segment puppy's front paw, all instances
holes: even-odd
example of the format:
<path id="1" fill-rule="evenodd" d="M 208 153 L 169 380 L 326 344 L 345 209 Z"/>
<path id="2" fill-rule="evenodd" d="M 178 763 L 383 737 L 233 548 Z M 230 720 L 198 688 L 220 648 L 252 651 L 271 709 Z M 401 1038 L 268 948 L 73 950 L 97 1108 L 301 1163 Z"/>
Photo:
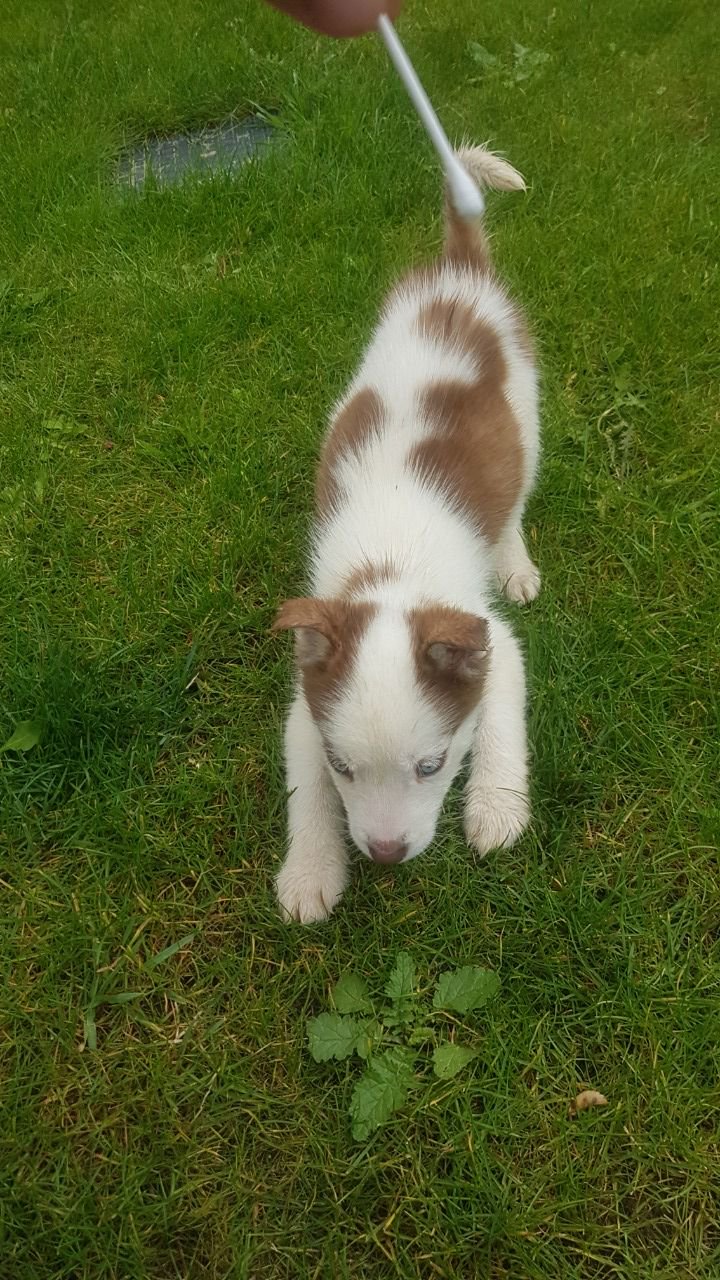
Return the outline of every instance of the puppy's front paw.
<path id="1" fill-rule="evenodd" d="M 292 852 L 287 858 L 276 878 L 276 887 L 279 904 L 284 918 L 306 924 L 326 920 L 337 904 L 346 886 L 347 878 L 345 856 L 325 860 L 320 864 L 315 857 L 309 860 Z"/>
<path id="2" fill-rule="evenodd" d="M 527 604 L 534 600 L 539 594 L 541 583 L 540 572 L 531 560 L 527 559 L 526 564 L 519 570 L 512 572 L 503 578 L 499 573 L 500 585 L 507 598 L 520 604 Z"/>
<path id="3" fill-rule="evenodd" d="M 528 796 L 524 792 L 496 787 L 474 787 L 468 790 L 465 809 L 465 830 L 468 843 L 483 857 L 493 849 L 512 846 L 525 831 L 530 819 L 530 808 Z"/>

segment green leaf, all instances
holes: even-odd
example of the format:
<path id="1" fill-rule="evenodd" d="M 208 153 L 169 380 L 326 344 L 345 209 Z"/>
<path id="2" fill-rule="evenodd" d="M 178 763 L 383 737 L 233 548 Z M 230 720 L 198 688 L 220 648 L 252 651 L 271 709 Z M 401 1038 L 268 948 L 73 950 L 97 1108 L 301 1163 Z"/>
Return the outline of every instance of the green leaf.
<path id="1" fill-rule="evenodd" d="M 515 42 L 514 47 L 514 68 L 512 74 L 512 80 L 508 81 L 508 84 L 521 82 L 529 79 L 534 75 L 549 61 L 550 55 L 544 50 L 533 50 Z"/>
<path id="2" fill-rule="evenodd" d="M 24 311 L 31 310 L 38 306 L 48 298 L 50 294 L 50 289 L 46 287 L 43 287 L 32 290 L 19 290 L 16 294 L 14 301 L 17 308 Z"/>
<path id="3" fill-rule="evenodd" d="M 90 1007 L 86 1012 L 83 1021 L 83 1033 L 84 1039 L 83 1046 L 93 1051 L 97 1050 L 97 1029 L 96 1025 L 94 1007 Z"/>
<path id="4" fill-rule="evenodd" d="M 196 931 L 193 931 L 182 938 L 178 941 L 166 947 L 158 953 L 148 958 L 144 965 L 145 971 L 150 971 L 173 956 L 179 951 L 190 944 L 196 936 Z"/>
<path id="5" fill-rule="evenodd" d="M 350 972 L 343 975 L 335 986 L 332 997 L 336 1008 L 341 1014 L 348 1014 L 358 1012 L 372 1012 L 372 1007 L 365 982 L 359 975 Z"/>
<path id="6" fill-rule="evenodd" d="M 415 983 L 415 966 L 412 958 L 407 952 L 401 952 L 398 956 L 385 988 L 385 993 L 394 1001 L 405 999 L 413 995 Z"/>
<path id="7" fill-rule="evenodd" d="M 44 430 L 66 435 L 74 435 L 85 434 L 87 429 L 83 424 L 63 417 L 49 417 L 43 421 L 41 425 Z"/>
<path id="8" fill-rule="evenodd" d="M 457 1011 L 464 1014 L 481 1007 L 498 992 L 500 982 L 496 973 L 476 966 L 469 965 L 452 972 L 442 974 L 437 984 L 433 999 L 433 1008 Z"/>
<path id="9" fill-rule="evenodd" d="M 361 1023 L 359 1033 L 355 1045 L 355 1050 L 361 1059 L 367 1059 L 368 1057 L 377 1046 L 382 1036 L 382 1026 L 377 1020 L 371 1019 Z"/>
<path id="10" fill-rule="evenodd" d="M 355 1047 L 362 1028 L 355 1018 L 332 1013 L 323 1013 L 308 1023 L 308 1042 L 311 1054 L 316 1062 L 328 1061 L 333 1058 L 341 1060 L 351 1055 Z"/>
<path id="11" fill-rule="evenodd" d="M 121 1005 L 129 1003 L 137 999 L 141 998 L 144 993 L 140 991 L 124 991 L 113 995 L 105 996 L 98 1000 L 97 1004 L 116 1005 Z"/>
<path id="12" fill-rule="evenodd" d="M 467 45 L 467 51 L 474 62 L 487 69 L 491 69 L 497 67 L 499 59 L 483 46 L 478 43 L 470 40 Z"/>
<path id="13" fill-rule="evenodd" d="M 11 517 L 19 512 L 23 506 L 25 501 L 25 489 L 23 485 L 17 484 L 17 485 L 6 487 L 0 496 L 2 507 L 8 517 Z"/>
<path id="14" fill-rule="evenodd" d="M 411 998 L 404 998 L 395 1003 L 383 1014 L 382 1019 L 383 1024 L 387 1029 L 391 1030 L 409 1026 L 415 1022 L 417 1018 L 423 1016 L 423 1012 Z"/>
<path id="15" fill-rule="evenodd" d="M 453 1043 L 445 1043 L 435 1048 L 433 1055 L 433 1071 L 438 1078 L 444 1080 L 450 1079 L 460 1072 L 465 1066 L 477 1056 L 475 1051 Z"/>
<path id="16" fill-rule="evenodd" d="M 41 738 L 43 726 L 40 721 L 23 721 L 18 724 L 10 738 L 0 747 L 0 754 L 10 750 L 27 752 L 37 745 Z"/>
<path id="17" fill-rule="evenodd" d="M 409 1034 L 407 1042 L 411 1045 L 418 1045 L 426 1043 L 433 1040 L 435 1036 L 435 1029 L 425 1025 L 416 1026 Z"/>
<path id="18" fill-rule="evenodd" d="M 364 1140 L 404 1104 L 415 1081 L 413 1056 L 406 1051 L 397 1048 L 388 1051 L 372 1061 L 353 1091 L 350 1106 L 353 1137 L 357 1140 Z"/>

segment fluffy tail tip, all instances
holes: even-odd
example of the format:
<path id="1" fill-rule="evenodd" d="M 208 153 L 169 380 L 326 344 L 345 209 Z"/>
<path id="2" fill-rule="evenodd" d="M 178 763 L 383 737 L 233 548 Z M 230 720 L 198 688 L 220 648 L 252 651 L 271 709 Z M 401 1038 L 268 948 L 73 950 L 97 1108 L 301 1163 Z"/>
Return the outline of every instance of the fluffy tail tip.
<path id="1" fill-rule="evenodd" d="M 457 150 L 458 159 L 467 171 L 481 186 L 497 190 L 526 190 L 526 183 L 521 174 L 507 161 L 484 147 L 464 145 Z"/>

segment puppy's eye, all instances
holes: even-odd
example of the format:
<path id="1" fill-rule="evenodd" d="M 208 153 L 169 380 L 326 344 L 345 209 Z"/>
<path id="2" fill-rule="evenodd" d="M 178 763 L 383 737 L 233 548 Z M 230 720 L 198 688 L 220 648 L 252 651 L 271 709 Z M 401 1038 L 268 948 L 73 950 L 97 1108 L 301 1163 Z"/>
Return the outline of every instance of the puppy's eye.
<path id="1" fill-rule="evenodd" d="M 428 778 L 438 773 L 441 769 L 445 761 L 444 754 L 442 757 L 423 760 L 418 762 L 415 767 L 415 772 L 418 779 Z"/>
<path id="2" fill-rule="evenodd" d="M 329 757 L 329 763 L 333 770 L 340 775 L 352 780 L 352 771 L 350 766 L 345 762 L 336 757 Z"/>

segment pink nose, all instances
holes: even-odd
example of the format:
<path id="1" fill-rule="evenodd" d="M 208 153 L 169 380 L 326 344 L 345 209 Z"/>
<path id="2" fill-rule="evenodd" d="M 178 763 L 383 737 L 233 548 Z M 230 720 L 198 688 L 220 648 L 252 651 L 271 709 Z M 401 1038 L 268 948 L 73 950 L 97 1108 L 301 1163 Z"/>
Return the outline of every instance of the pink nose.
<path id="1" fill-rule="evenodd" d="M 397 840 L 398 841 L 377 841 L 369 843 L 368 847 L 371 858 L 378 863 L 387 864 L 400 863 L 406 855 L 408 846 L 405 842 Z"/>

